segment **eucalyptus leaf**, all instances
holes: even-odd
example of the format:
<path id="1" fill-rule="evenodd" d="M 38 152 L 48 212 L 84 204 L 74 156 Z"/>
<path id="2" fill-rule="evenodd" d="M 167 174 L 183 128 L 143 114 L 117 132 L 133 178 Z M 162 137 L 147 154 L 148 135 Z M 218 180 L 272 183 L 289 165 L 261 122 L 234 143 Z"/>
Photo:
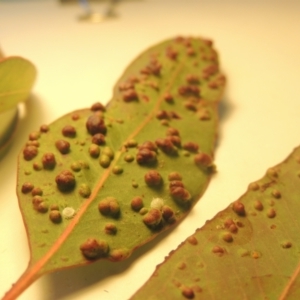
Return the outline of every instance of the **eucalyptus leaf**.
<path id="1" fill-rule="evenodd" d="M 239 199 L 218 214 L 199 229 L 166 258 L 165 262 L 158 266 L 154 274 L 145 284 L 131 299 L 161 299 L 163 294 L 163 299 L 255 299 L 300 299 L 299 277 L 300 263 L 299 253 L 300 245 L 299 229 L 300 225 L 299 213 L 300 205 L 299 197 L 300 193 L 299 177 L 300 165 L 300 147 L 298 147 L 280 164 L 268 170 L 263 178 L 250 184 L 246 193 Z"/>
<path id="2" fill-rule="evenodd" d="M 50 125 L 42 125 L 39 130 L 30 134 L 29 139 L 19 157 L 17 193 L 27 232 L 31 254 L 30 264 L 24 274 L 3 299 L 13 299 L 42 274 L 65 268 L 87 264 L 100 259 L 119 261 L 125 259 L 136 249 L 181 220 L 195 204 L 204 191 L 214 171 L 213 154 L 217 134 L 218 104 L 226 80 L 219 71 L 217 55 L 210 41 L 198 38 L 178 38 L 166 41 L 147 50 L 130 65 L 115 86 L 113 97 L 106 108 L 98 102 L 89 109 L 82 109 L 63 116 Z"/>
<path id="3" fill-rule="evenodd" d="M 17 108 L 13 108 L 4 112 L 0 113 L 0 158 L 4 155 L 8 148 L 12 140 L 13 134 L 15 131 L 17 126 L 18 120 L 18 110 Z"/>
<path id="4" fill-rule="evenodd" d="M 36 77 L 36 69 L 34 65 L 29 61 L 21 57 L 15 56 L 9 56 L 11 57 L 1 58 L 0 61 L 0 113 L 9 109 L 16 107 L 18 103 L 27 100 L 31 90 Z"/>

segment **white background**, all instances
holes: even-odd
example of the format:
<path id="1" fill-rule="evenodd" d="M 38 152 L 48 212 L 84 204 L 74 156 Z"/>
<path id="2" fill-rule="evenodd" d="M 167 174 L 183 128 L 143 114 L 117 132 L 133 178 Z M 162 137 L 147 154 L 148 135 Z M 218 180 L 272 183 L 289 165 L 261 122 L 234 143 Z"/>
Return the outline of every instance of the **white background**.
<path id="1" fill-rule="evenodd" d="M 0 1 L 0 44 L 5 55 L 20 55 L 31 60 L 38 68 L 38 78 L 15 137 L 12 148 L 0 163 L 0 297 L 18 278 L 27 266 L 29 255 L 25 232 L 15 193 L 16 179 L 16 159 L 30 132 L 72 110 L 89 106 L 97 101 L 105 103 L 111 98 L 113 86 L 125 68 L 141 51 L 165 39 L 182 35 L 202 36 L 213 39 L 220 56 L 222 70 L 227 75 L 228 83 L 222 105 L 218 144 L 215 157 L 218 170 L 204 196 L 187 218 L 170 232 L 164 233 L 162 237 L 138 250 L 126 261 L 119 263 L 100 262 L 88 266 L 45 275 L 24 292 L 20 299 L 50 300 L 59 299 L 87 299 L 120 300 L 127 299 L 145 282 L 168 253 L 218 212 L 244 193 L 249 183 L 262 177 L 266 169 L 282 161 L 300 142 L 300 1 L 294 0 L 165 0 L 123 1 L 118 7 L 119 17 L 100 24 L 78 22 L 77 17 L 83 12 L 78 4 L 60 5 L 58 1 Z M 91 5 L 99 13 L 105 9 L 105 3 Z"/>

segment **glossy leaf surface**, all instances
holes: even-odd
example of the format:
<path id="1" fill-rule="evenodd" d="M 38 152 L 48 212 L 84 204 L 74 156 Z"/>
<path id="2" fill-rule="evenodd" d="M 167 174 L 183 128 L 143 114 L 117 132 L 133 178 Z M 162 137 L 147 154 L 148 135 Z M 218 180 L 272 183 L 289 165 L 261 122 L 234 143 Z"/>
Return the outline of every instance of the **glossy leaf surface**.
<path id="1" fill-rule="evenodd" d="M 181 38 L 164 42 L 148 50 L 132 63 L 116 85 L 113 97 L 106 109 L 99 103 L 88 109 L 79 110 L 62 117 L 49 126 L 42 126 L 39 131 L 31 133 L 28 142 L 20 155 L 17 188 L 19 202 L 26 226 L 31 252 L 31 259 L 28 270 L 7 295 L 7 299 L 12 299 L 42 274 L 59 269 L 89 263 L 97 259 L 122 260 L 128 257 L 134 249 L 154 238 L 158 233 L 174 224 L 183 218 L 203 193 L 213 172 L 213 152 L 216 138 L 218 101 L 222 95 L 225 78 L 219 72 L 217 56 L 209 41 L 200 39 L 185 39 Z"/>
<path id="2" fill-rule="evenodd" d="M 287 159 L 280 164 L 268 170 L 263 178 L 249 185 L 248 191 L 239 199 L 217 215 L 183 243 L 175 251 L 170 253 L 165 262 L 158 266 L 155 272 L 149 280 L 131 299 L 159 299 L 163 295 L 163 299 L 300 299 L 300 293 L 299 283 L 300 259 L 299 253 L 300 243 L 299 231 L 300 225 L 299 213 L 300 205 L 300 193 L 299 177 L 300 167 L 300 147 L 297 147 Z"/>
<path id="3" fill-rule="evenodd" d="M 21 57 L 14 56 L 3 58 L 2 59 L 0 55 L 0 113 L 7 110 L 15 107 L 20 102 L 27 100 L 31 90 L 36 77 L 36 69 L 33 64 L 29 61 Z"/>

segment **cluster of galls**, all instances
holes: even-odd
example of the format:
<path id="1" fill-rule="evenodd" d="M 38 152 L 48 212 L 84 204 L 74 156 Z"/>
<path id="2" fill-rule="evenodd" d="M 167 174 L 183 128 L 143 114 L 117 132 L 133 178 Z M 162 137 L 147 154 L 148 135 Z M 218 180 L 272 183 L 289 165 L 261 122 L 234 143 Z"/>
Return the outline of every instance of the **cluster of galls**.
<path id="1" fill-rule="evenodd" d="M 54 223 L 59 223 L 62 221 L 62 217 L 58 207 L 57 205 L 52 205 L 49 207 L 48 203 L 44 200 L 43 195 L 43 191 L 42 189 L 38 187 L 34 187 L 33 183 L 27 182 L 22 185 L 21 190 L 23 194 L 29 194 L 29 192 L 32 196 L 32 203 L 33 207 L 37 212 L 42 213 L 46 213 L 50 210 L 49 215 L 49 219 Z"/>
<path id="2" fill-rule="evenodd" d="M 231 204 L 231 208 L 234 213 L 239 217 L 238 219 L 234 218 L 228 218 L 224 220 L 221 226 L 222 229 L 225 229 L 225 232 L 222 232 L 221 237 L 222 240 L 227 243 L 230 243 L 234 241 L 234 236 L 238 233 L 239 229 L 245 226 L 241 221 L 243 217 L 245 217 L 248 215 L 256 216 L 256 213 L 250 210 L 247 214 L 245 206 L 243 202 L 238 200 Z M 263 204 L 260 200 L 257 199 L 253 201 L 253 208 L 257 211 L 263 211 L 265 208 Z M 227 252 L 225 249 L 219 246 L 213 246 L 212 252 L 220 256 Z M 271 219 L 276 217 L 276 210 L 272 207 L 266 211 L 266 216 Z M 248 190 L 251 191 L 256 191 L 260 190 L 259 182 L 254 182 L 249 185 Z M 273 198 L 277 199 L 281 199 L 281 193 L 277 189 L 273 189 L 270 194 Z M 277 172 L 271 168 L 267 173 L 267 176 L 276 177 L 278 176 Z M 288 241 L 288 242 L 280 244 L 284 248 L 290 248 L 292 245 L 292 243 Z M 256 251 L 253 251 L 251 255 L 254 258 L 259 258 L 260 254 Z M 270 187 L 268 182 L 266 187 L 260 187 L 263 189 Z M 249 255 L 249 251 L 245 251 L 245 255 Z M 270 201 L 271 206 L 273 201 L 272 198 Z"/>
<path id="3" fill-rule="evenodd" d="M 119 89 L 122 93 L 122 97 L 125 102 L 128 102 L 138 100 L 138 95 L 135 89 L 135 84 L 139 82 L 139 79 L 136 77 L 131 77 L 119 85 Z"/>
<path id="4" fill-rule="evenodd" d="M 176 39 L 175 37 L 175 43 L 183 45 L 185 47 L 185 51 L 186 55 L 191 56 L 195 56 L 196 54 L 196 50 L 194 46 L 193 47 L 193 42 L 194 38 L 177 37 Z M 178 56 L 178 50 L 176 49 L 177 47 L 168 46 L 165 53 L 168 58 L 172 60 L 176 60 Z M 211 47 L 212 45 L 212 41 L 208 40 L 201 39 L 201 43 L 202 41 L 206 46 Z M 202 51 L 205 49 L 202 47 L 198 50 Z"/>
<path id="5" fill-rule="evenodd" d="M 152 229 L 160 229 L 163 225 L 163 221 L 164 221 L 169 224 L 173 224 L 176 221 L 175 214 L 172 208 L 166 205 L 163 205 L 161 209 L 154 208 L 150 208 L 148 212 L 144 215 L 143 220 L 144 224 L 146 225 Z"/>
<path id="6" fill-rule="evenodd" d="M 29 140 L 26 144 L 25 148 L 23 150 L 23 156 L 26 161 L 29 161 L 36 157 L 38 153 L 38 149 L 41 144 L 37 141 L 40 137 L 40 133 L 45 133 L 49 131 L 49 127 L 46 125 L 42 125 L 40 128 L 40 132 L 32 132 L 29 136 Z M 56 163 L 54 153 L 45 153 L 42 158 L 42 164 L 45 169 L 53 169 Z M 62 154 L 67 154 L 70 150 L 70 143 L 64 139 L 60 139 L 55 142 L 56 149 Z M 67 125 L 62 128 L 61 132 L 64 137 L 70 138 L 74 138 L 76 135 L 76 128 L 70 125 Z M 39 164 L 35 162 L 34 169 L 39 170 Z"/>
<path id="7" fill-rule="evenodd" d="M 213 44 L 211 40 L 203 39 L 199 39 L 200 43 L 200 47 L 198 49 L 197 46 L 196 42 L 198 41 L 193 38 L 188 38 L 180 37 L 175 39 L 176 42 L 182 45 L 186 48 L 186 54 L 189 56 L 194 56 L 198 53 L 203 61 L 210 61 L 215 64 L 212 65 L 217 67 L 216 63 L 218 58 L 216 51 L 211 48 Z M 204 73 L 212 73 L 209 75 L 213 75 L 216 71 L 213 68 L 213 67 L 208 66 L 211 67 L 206 71 L 205 69 Z M 206 50 L 207 48 L 208 52 Z"/>
<path id="8" fill-rule="evenodd" d="M 49 215 L 49 219 L 54 223 L 60 223 L 62 219 L 61 215 L 57 206 L 52 204 L 50 207 L 43 197 L 43 190 L 29 182 L 25 182 L 21 187 L 21 191 L 23 194 L 27 194 L 31 193 L 32 197 L 32 203 L 33 207 L 37 212 L 42 213 L 46 213 L 50 210 Z M 37 156 L 40 145 L 39 141 L 40 135 L 49 131 L 49 127 L 46 125 L 42 125 L 39 132 L 32 132 L 29 136 L 29 140 L 23 150 L 23 156 L 26 161 L 30 161 Z M 34 170 L 39 171 L 44 168 L 46 170 L 51 170 L 55 168 L 56 164 L 56 160 L 55 156 L 52 152 L 48 152 L 43 154 L 40 161 L 34 161 L 33 166 Z M 59 189 L 65 191 L 74 187 L 75 185 L 75 179 L 73 174 L 69 171 L 63 171 L 55 177 L 56 182 Z M 55 143 L 58 150 L 63 154 L 67 153 L 69 150 L 70 144 L 64 140 L 60 140 Z M 68 125 L 62 128 L 62 135 L 66 137 L 73 137 L 76 135 L 76 131 L 74 127 Z"/>
<path id="9" fill-rule="evenodd" d="M 159 110 L 156 114 L 156 118 L 162 122 L 162 125 L 167 125 L 167 121 L 171 119 L 181 119 L 180 115 L 177 112 L 173 111 Z"/>
<path id="10" fill-rule="evenodd" d="M 123 260 L 129 256 L 130 252 L 127 248 L 114 249 L 110 249 L 110 248 L 106 240 L 99 240 L 95 238 L 88 238 L 84 243 L 80 245 L 81 252 L 85 258 L 89 260 L 93 260 L 102 258 L 106 257 L 112 261 L 119 261 Z M 117 199 L 110 196 L 102 199 L 98 204 L 98 209 L 101 215 L 106 216 L 104 217 L 115 219 L 119 218 L 121 212 L 119 203 Z M 105 234 L 109 235 L 113 235 L 117 234 L 118 228 L 113 222 L 109 221 L 105 225 L 103 229 Z"/>
<path id="11" fill-rule="evenodd" d="M 107 146 L 101 149 L 100 150 L 100 146 L 105 144 L 105 137 L 107 130 L 107 128 L 104 120 L 103 113 L 105 109 L 102 104 L 97 103 L 92 106 L 91 110 L 95 112 L 94 114 L 90 116 L 87 120 L 86 125 L 87 130 L 92 137 L 91 142 L 93 143 L 89 147 L 89 153 L 91 157 L 95 158 L 99 158 L 99 164 L 104 168 L 109 168 L 110 164 L 114 157 L 114 152 L 111 148 Z M 123 171 L 119 169 L 115 169 L 113 172 L 116 174 L 119 174 Z"/>
<path id="12" fill-rule="evenodd" d="M 214 169 L 213 161 L 210 155 L 199 151 L 199 145 L 194 142 L 185 142 L 182 146 L 180 136 L 178 130 L 169 126 L 166 133 L 166 137 L 156 139 L 154 143 L 150 141 L 145 142 L 140 146 L 138 147 L 138 151 L 136 159 L 139 164 L 149 164 L 157 162 L 157 152 L 158 148 L 165 153 L 169 155 L 178 155 L 178 149 L 182 148 L 188 152 L 195 153 L 194 157 L 194 161 L 196 165 L 207 170 L 213 171 Z"/>
<path id="13" fill-rule="evenodd" d="M 95 239 L 89 238 L 91 239 L 87 239 L 80 247 L 80 249 L 82 253 L 87 259 L 91 260 L 96 259 L 107 256 L 107 255 L 109 251 L 109 247 L 107 242 L 102 240 L 100 241 Z"/>
<path id="14" fill-rule="evenodd" d="M 92 145 L 89 150 L 92 157 L 97 151 L 94 146 L 105 144 L 105 134 L 107 130 L 102 114 L 105 110 L 104 106 L 100 103 L 96 103 L 90 108 L 94 113 L 87 119 L 86 124 L 87 131 L 92 135 Z M 29 136 L 29 140 L 23 150 L 23 156 L 26 161 L 29 161 L 36 157 L 38 153 L 38 149 L 40 145 L 39 141 L 40 135 L 48 132 L 50 128 L 46 125 L 42 125 L 39 132 L 32 132 Z M 62 170 L 55 178 L 56 185 L 61 192 L 68 192 L 74 189 L 76 182 L 74 174 L 69 170 Z M 42 156 L 40 161 L 35 161 L 33 164 L 33 168 L 38 171 L 44 168 L 46 170 L 53 170 L 57 163 L 55 154 L 51 152 L 45 152 Z M 55 147 L 61 154 L 65 155 L 70 152 L 70 142 L 65 139 L 58 139 L 55 143 Z M 71 125 L 65 125 L 61 131 L 63 137 L 68 138 L 73 138 L 77 136 L 76 128 Z M 45 203 L 39 198 L 37 196 L 34 200 L 34 207 L 37 211 L 44 212 L 48 210 Z M 83 183 L 79 188 L 79 194 L 83 197 L 87 198 L 90 194 L 90 190 L 88 186 Z M 82 167 L 80 163 L 77 167 L 74 162 L 71 167 L 75 172 L 79 171 Z M 110 149 L 105 149 L 104 154 L 111 159 L 111 153 Z M 22 188 L 22 192 L 27 194 L 28 184 L 25 183 Z M 73 121 L 79 119 L 79 115 L 75 114 L 72 117 Z"/>
<path id="15" fill-rule="evenodd" d="M 136 157 L 136 161 L 140 164 L 148 164 L 155 163 L 157 160 L 157 148 L 155 144 L 153 142 L 147 141 L 138 147 L 138 151 Z"/>
<path id="16" fill-rule="evenodd" d="M 165 53 L 168 58 L 172 60 L 176 60 L 178 55 L 178 51 L 173 48 L 175 47 L 169 46 L 166 48 L 166 52 Z"/>
<path id="17" fill-rule="evenodd" d="M 140 82 L 140 80 L 138 77 L 134 76 L 129 78 L 125 81 L 119 84 L 119 90 L 122 94 L 122 97 L 123 101 L 128 102 L 135 101 L 139 99 L 139 95 L 135 89 L 135 84 Z M 150 75 L 159 76 L 162 66 L 156 59 L 151 59 L 148 65 L 141 69 L 140 72 L 143 76 L 147 76 L 146 77 Z M 147 83 L 153 88 L 157 89 L 157 87 L 155 83 Z M 147 102 L 149 100 L 147 96 L 143 95 L 142 98 L 143 96 Z"/>
<path id="18" fill-rule="evenodd" d="M 43 125 L 42 127 L 41 125 L 40 131 L 32 132 L 29 136 L 29 140 L 26 144 L 24 149 L 23 150 L 23 158 L 27 161 L 29 161 L 36 157 L 38 153 L 38 148 L 40 147 L 40 143 L 38 141 L 39 138 L 41 133 L 45 133 L 48 132 L 49 128 L 47 125 Z"/>
<path id="19" fill-rule="evenodd" d="M 109 216 L 117 219 L 120 213 L 120 206 L 116 198 L 112 197 L 106 197 L 99 202 L 98 206 L 99 212 L 105 216 Z"/>
<path id="20" fill-rule="evenodd" d="M 177 37 L 175 40 L 176 43 L 181 44 L 185 47 L 186 53 L 189 56 L 193 56 L 197 53 L 196 52 L 193 46 L 193 39 L 191 38 Z"/>
<path id="21" fill-rule="evenodd" d="M 161 71 L 162 66 L 160 62 L 157 61 L 159 60 L 152 58 L 149 63 L 146 67 L 141 70 L 141 73 L 147 75 L 152 75 L 159 76 Z"/>
<path id="22" fill-rule="evenodd" d="M 178 151 L 178 149 L 181 145 L 181 140 L 179 136 L 177 135 L 171 135 L 164 138 L 160 138 L 155 141 L 156 145 L 165 153 L 171 155 L 176 155 Z"/>
<path id="23" fill-rule="evenodd" d="M 190 202 L 191 198 L 191 194 L 189 192 L 185 187 L 182 181 L 182 178 L 179 173 L 175 172 L 171 172 L 168 178 L 169 180 L 169 192 L 173 199 L 174 199 L 181 204 L 191 203 Z M 153 188 L 157 188 L 163 185 L 163 181 L 162 177 L 158 171 L 154 170 L 150 170 L 145 174 L 144 179 L 145 181 L 148 186 Z"/>
<path id="24" fill-rule="evenodd" d="M 55 179 L 57 186 L 60 191 L 65 192 L 72 190 L 75 186 L 76 183 L 74 174 L 71 171 L 67 170 L 63 170 L 57 175 Z"/>
<path id="25" fill-rule="evenodd" d="M 107 131 L 103 116 L 102 115 L 104 111 L 105 113 L 105 108 L 101 103 L 97 102 L 98 103 L 93 104 L 90 110 L 94 112 L 94 114 L 90 116 L 87 120 L 86 125 L 86 127 L 88 131 L 92 136 L 92 143 L 96 145 L 101 145 L 105 144 L 105 135 Z"/>
<path id="26" fill-rule="evenodd" d="M 155 143 L 148 141 L 144 142 L 143 144 L 138 147 L 138 151 L 136 157 L 137 162 L 140 164 L 152 164 L 156 162 L 157 162 L 157 152 L 158 148 L 160 149 L 167 154 L 176 154 L 177 152 L 177 147 L 181 147 L 181 141 L 180 139 L 178 130 L 170 127 L 167 131 L 167 137 L 165 138 L 160 138 L 155 141 Z"/>
<path id="27" fill-rule="evenodd" d="M 200 98 L 200 80 L 210 81 L 206 83 L 209 89 L 216 89 L 223 85 L 225 81 L 225 77 L 219 73 L 218 58 L 216 51 L 212 49 L 212 42 L 208 40 L 200 39 L 198 41 L 192 38 L 181 38 L 179 39 L 175 39 L 175 43 L 167 46 L 165 50 L 165 56 L 170 60 L 175 62 L 178 58 L 178 56 L 182 50 L 182 45 L 186 50 L 185 54 L 188 56 L 195 57 L 194 65 L 197 66 L 200 61 L 206 61 L 206 66 L 201 71 L 201 73 L 196 75 L 188 75 L 186 79 L 187 84 L 183 85 L 178 88 L 178 94 L 186 98 L 191 97 Z M 135 84 L 140 81 L 143 77 L 132 77 L 119 85 L 119 89 L 122 93 L 122 97 L 125 102 L 133 101 L 144 97 L 149 100 L 147 96 L 138 94 L 135 89 Z M 153 54 L 148 64 L 139 71 L 145 77 L 152 75 L 156 77 L 161 77 L 162 63 Z M 188 109 L 195 110 L 195 105 L 190 102 L 186 104 Z M 164 99 L 168 102 L 173 102 L 173 96 Z"/>
<path id="28" fill-rule="evenodd" d="M 169 183 L 169 189 L 170 193 L 174 199 L 178 201 L 182 204 L 188 203 L 191 199 L 191 197 L 190 193 L 186 190 L 184 185 L 182 181 L 182 176 L 177 172 L 171 172 L 168 177 Z"/>
<path id="29" fill-rule="evenodd" d="M 151 229 L 156 230 L 162 227 L 164 222 L 170 224 L 174 223 L 176 221 L 175 214 L 172 208 L 162 203 L 162 205 L 156 208 L 152 207 L 149 210 L 144 207 L 142 197 L 136 196 L 132 198 L 130 205 L 133 210 L 143 215 L 142 221 Z M 130 255 L 130 251 L 126 248 L 114 249 L 110 249 L 108 243 L 104 240 L 100 240 L 93 238 L 88 238 L 80 247 L 81 252 L 86 259 L 93 260 L 106 257 L 112 261 L 120 261 L 126 258 Z M 107 197 L 98 202 L 98 209 L 101 214 L 106 217 L 115 219 L 119 218 L 121 212 L 119 203 L 117 199 L 113 197 Z M 111 222 L 107 222 L 104 227 L 104 232 L 109 235 L 115 235 L 117 232 L 117 226 Z"/>
<path id="30" fill-rule="evenodd" d="M 225 229 L 221 236 L 222 240 L 226 242 L 226 243 L 230 243 L 233 242 L 234 238 L 233 234 L 235 234 L 238 232 L 239 228 L 245 226 L 239 221 L 235 221 L 231 218 L 227 218 L 223 223 L 222 228 Z M 219 246 L 215 246 L 212 251 L 214 253 L 221 255 L 224 253 L 216 250 L 219 248 L 214 248 Z M 224 250 L 223 248 L 220 249 Z"/>
<path id="31" fill-rule="evenodd" d="M 236 220 L 231 218 L 227 218 L 223 223 L 222 228 L 227 229 L 222 235 L 223 240 L 228 243 L 233 242 L 234 238 L 234 234 L 238 232 L 240 227 L 244 227 L 244 224 L 240 220 Z M 239 217 L 244 217 L 248 215 L 256 216 L 256 212 L 249 210 L 247 213 L 245 205 L 241 200 L 237 200 L 231 204 L 231 208 L 235 214 Z M 265 189 L 270 187 L 270 181 L 260 186 L 258 182 L 254 182 L 248 185 L 248 192 L 259 191 L 265 191 Z M 260 212 L 265 210 L 264 204 L 259 199 L 255 199 L 252 203 L 254 209 Z M 275 199 L 280 199 L 282 195 L 280 191 L 276 189 L 271 189 L 270 196 Z M 266 216 L 271 219 L 276 217 L 276 210 L 272 207 L 266 210 Z M 267 176 L 273 178 L 273 179 L 278 177 L 278 171 L 272 168 L 267 171 Z M 274 206 L 274 200 L 269 198 L 269 205 Z M 253 258 L 257 258 L 260 256 L 254 251 L 252 255 Z M 288 241 L 288 247 L 291 247 L 291 243 Z M 287 245 L 282 245 L 283 248 Z M 274 181 L 271 182 L 274 183 Z"/>
<path id="32" fill-rule="evenodd" d="M 179 202 L 183 204 L 188 203 L 189 203 L 191 199 L 191 195 L 185 187 L 182 181 L 178 180 L 171 180 L 169 184 L 169 190 L 172 197 Z"/>
<path id="33" fill-rule="evenodd" d="M 80 249 L 84 257 L 89 260 L 93 260 L 106 257 L 110 260 L 115 262 L 124 260 L 125 259 L 131 255 L 130 251 L 126 248 L 114 249 L 110 249 L 110 248 L 107 242 L 103 240 L 98 240 L 94 238 L 88 238 L 80 247 Z"/>
<path id="34" fill-rule="evenodd" d="M 200 95 L 200 90 L 198 86 L 192 85 L 184 85 L 179 87 L 178 92 L 181 96 L 187 97 L 188 96 L 192 96 L 199 97 Z"/>

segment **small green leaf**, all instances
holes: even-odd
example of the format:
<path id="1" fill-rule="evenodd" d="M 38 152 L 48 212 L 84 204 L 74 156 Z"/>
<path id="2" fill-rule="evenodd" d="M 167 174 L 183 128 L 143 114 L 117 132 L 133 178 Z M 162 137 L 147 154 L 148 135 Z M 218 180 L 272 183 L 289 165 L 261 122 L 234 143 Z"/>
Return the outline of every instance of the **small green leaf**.
<path id="1" fill-rule="evenodd" d="M 128 257 L 133 250 L 149 241 L 184 217 L 203 193 L 214 170 L 213 157 L 218 117 L 217 112 L 218 101 L 222 95 L 225 79 L 219 72 L 217 56 L 209 41 L 198 38 L 169 40 L 153 47 L 138 57 L 128 68 L 115 87 L 113 98 L 105 109 L 99 102 L 88 109 L 79 110 L 62 117 L 49 126 L 43 126 L 37 131 L 32 133 L 19 158 L 17 191 L 20 205 L 26 226 L 31 252 L 31 258 L 28 269 L 4 299 L 13 299 L 37 278 L 45 273 L 68 267 L 87 264 L 97 259 L 122 260 Z"/>
<path id="2" fill-rule="evenodd" d="M 250 184 L 248 190 L 241 198 L 219 213 L 191 236 L 166 258 L 165 262 L 158 266 L 155 272 L 148 281 L 131 299 L 160 299 L 162 294 L 164 299 L 282 299 L 300 299 L 299 277 L 300 265 L 299 251 L 300 247 L 300 239 L 299 235 L 300 221 L 299 217 L 300 203 L 299 199 L 300 193 L 300 147 L 297 147 L 287 159 L 280 164 L 267 170 L 266 174 L 262 179 Z"/>
<path id="3" fill-rule="evenodd" d="M 36 77 L 36 69 L 33 64 L 29 61 L 21 57 L 12 56 L 10 57 L 0 59 L 0 113 L 6 110 L 10 109 L 14 107 L 20 102 L 27 100 L 31 90 Z"/>
<path id="4" fill-rule="evenodd" d="M 12 140 L 13 134 L 16 128 L 16 126 L 18 122 L 18 108 L 14 108 L 7 111 L 0 113 L 0 158 L 4 155 L 8 148 Z"/>

